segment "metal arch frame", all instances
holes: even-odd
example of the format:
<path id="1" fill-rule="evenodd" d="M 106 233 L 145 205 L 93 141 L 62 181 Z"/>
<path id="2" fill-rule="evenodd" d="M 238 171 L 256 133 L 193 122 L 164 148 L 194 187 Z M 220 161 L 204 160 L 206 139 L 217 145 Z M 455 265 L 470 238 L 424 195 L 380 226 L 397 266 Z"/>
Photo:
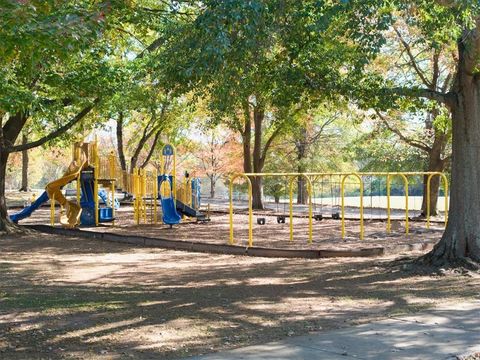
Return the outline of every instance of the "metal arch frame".
<path id="1" fill-rule="evenodd" d="M 387 229 L 387 233 L 391 233 L 391 203 L 390 199 L 391 185 L 391 178 L 395 176 L 400 176 L 404 182 L 405 202 L 405 229 L 407 236 L 409 233 L 409 181 L 405 173 L 398 172 L 394 173 L 387 173 Z"/>
<path id="2" fill-rule="evenodd" d="M 308 175 L 300 173 L 288 173 L 284 176 L 290 177 L 289 186 L 289 217 L 290 237 L 290 241 L 293 241 L 293 188 L 294 180 L 299 177 L 305 178 L 307 182 L 307 189 L 309 204 L 309 238 L 308 243 L 312 245 L 313 239 L 313 224 L 312 219 L 313 215 L 312 206 L 312 183 L 310 178 Z"/>
<path id="3" fill-rule="evenodd" d="M 345 182 L 348 177 L 353 176 L 359 180 L 360 188 L 360 240 L 364 240 L 364 225 L 363 202 L 363 197 L 364 187 L 363 180 L 361 175 L 357 173 L 348 173 L 343 175 L 341 181 L 341 235 L 343 240 L 345 237 L 345 198 L 344 194 L 345 188 Z"/>
<path id="4" fill-rule="evenodd" d="M 234 174 L 230 177 L 229 190 L 229 201 L 230 199 L 229 213 L 230 231 L 229 244 L 232 245 L 236 242 L 234 241 L 233 220 L 233 184 L 235 179 L 242 177 L 247 180 L 248 187 L 249 217 L 249 232 L 248 247 L 253 247 L 253 220 L 252 197 L 252 184 L 250 178 L 245 174 L 237 173 L 239 174 Z"/>
<path id="5" fill-rule="evenodd" d="M 309 195 L 309 243 L 311 243 L 313 235 L 312 222 L 312 185 L 311 176 L 323 177 L 332 175 L 340 176 L 341 180 L 342 239 L 345 237 L 345 182 L 348 177 L 354 176 L 359 180 L 360 188 L 360 239 L 364 240 L 364 215 L 363 211 L 364 189 L 363 176 L 385 176 L 387 179 L 387 232 L 391 232 L 391 221 L 390 217 L 391 209 L 390 195 L 391 183 L 391 178 L 395 176 L 399 176 L 403 179 L 405 190 L 405 210 L 406 234 L 409 235 L 409 192 L 408 194 L 409 181 L 408 176 L 423 176 L 428 175 L 427 184 L 427 229 L 430 224 L 430 211 L 429 207 L 430 191 L 430 184 L 432 176 L 439 176 L 442 178 L 445 194 L 445 227 L 448 220 L 448 180 L 444 173 L 438 172 L 358 172 L 344 173 L 340 172 L 324 173 L 318 173 L 311 172 L 307 173 L 239 173 L 235 174 L 230 177 L 230 244 L 234 244 L 233 233 L 233 181 L 240 176 L 246 178 L 249 186 L 249 246 L 253 246 L 253 230 L 252 191 L 251 182 L 249 177 L 284 176 L 293 178 L 290 181 L 290 240 L 293 240 L 293 223 L 292 219 L 293 215 L 292 211 L 293 205 L 293 185 L 294 177 L 302 176 L 307 179 Z"/>
<path id="6" fill-rule="evenodd" d="M 430 200 L 431 194 L 430 196 L 431 179 L 435 176 L 439 176 L 442 180 L 444 188 L 445 214 L 445 227 L 447 226 L 448 218 L 448 190 L 449 192 L 448 180 L 445 174 L 440 172 L 433 172 L 435 173 L 430 173 L 427 179 L 427 225 L 426 225 L 428 230 L 430 227 Z"/>

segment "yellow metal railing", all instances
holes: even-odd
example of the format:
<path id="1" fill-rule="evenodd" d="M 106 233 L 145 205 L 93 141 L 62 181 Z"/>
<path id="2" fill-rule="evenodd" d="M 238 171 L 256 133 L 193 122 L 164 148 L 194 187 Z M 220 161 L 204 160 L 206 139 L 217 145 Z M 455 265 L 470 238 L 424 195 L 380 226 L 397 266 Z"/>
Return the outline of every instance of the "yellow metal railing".
<path id="1" fill-rule="evenodd" d="M 430 173 L 427 180 L 427 215 L 426 213 L 427 221 L 427 228 L 430 228 L 430 210 L 431 212 L 430 205 L 430 196 L 431 180 L 434 176 L 438 176 L 442 179 L 444 188 L 445 215 L 444 216 L 445 227 L 446 227 L 448 219 L 448 180 L 444 173 L 436 172 L 434 173 Z"/>
<path id="2" fill-rule="evenodd" d="M 409 183 L 408 179 L 406 175 L 402 173 L 389 173 L 386 175 L 387 181 L 387 233 L 391 233 L 391 201 L 390 197 L 391 191 L 391 181 L 392 177 L 396 176 L 400 176 L 404 182 L 405 204 L 405 231 L 408 236 L 409 232 Z"/>
<path id="3" fill-rule="evenodd" d="M 430 225 L 430 201 L 431 179 L 435 176 L 441 177 L 443 183 L 445 202 L 445 226 L 447 225 L 448 217 L 448 180 L 444 173 L 436 172 L 354 172 L 346 173 L 337 172 L 333 173 L 253 173 L 235 174 L 230 177 L 230 184 L 229 188 L 230 198 L 230 234 L 229 243 L 234 245 L 233 203 L 233 187 L 234 181 L 240 177 L 246 178 L 248 185 L 249 217 L 249 235 L 248 246 L 253 246 L 252 195 L 252 187 L 250 178 L 255 177 L 285 177 L 290 178 L 289 188 L 290 196 L 289 202 L 290 232 L 290 240 L 293 240 L 293 185 L 295 178 L 304 177 L 307 181 L 307 187 L 309 199 L 309 231 L 308 242 L 312 243 L 313 236 L 312 215 L 312 192 L 313 186 L 311 178 L 315 181 L 320 178 L 327 177 L 339 176 L 340 184 L 341 208 L 341 236 L 345 239 L 345 187 L 347 178 L 351 177 L 355 177 L 358 181 L 360 189 L 360 239 L 364 240 L 364 182 L 363 177 L 368 176 L 385 177 L 387 190 L 387 232 L 391 233 L 391 180 L 395 177 L 400 177 L 404 183 L 405 203 L 405 231 L 408 236 L 409 232 L 409 177 L 418 176 L 428 176 L 427 181 L 427 212 L 426 216 L 427 220 L 427 229 Z"/>
<path id="4" fill-rule="evenodd" d="M 294 174 L 292 175 L 288 174 L 291 178 L 289 184 L 289 215 L 290 237 L 290 241 L 293 241 L 293 188 L 294 182 L 298 177 L 302 177 L 306 179 L 307 183 L 307 189 L 309 209 L 309 216 L 308 214 L 309 222 L 309 239 L 308 241 L 310 245 L 313 241 L 313 226 L 312 219 L 313 215 L 312 206 L 312 183 L 309 177 L 304 174 Z"/>
<path id="5" fill-rule="evenodd" d="M 158 190 L 157 174 L 156 170 L 152 172 L 135 168 L 133 171 L 132 178 L 134 202 L 134 221 L 138 224 L 142 221 L 147 224 L 147 200 L 149 200 L 148 205 L 150 211 L 149 215 L 151 224 L 156 224 L 158 220 L 158 210 L 157 201 L 159 188 Z"/>
<path id="6" fill-rule="evenodd" d="M 249 214 L 248 212 L 249 220 L 248 245 L 249 247 L 253 246 L 253 220 L 252 197 L 252 184 L 250 179 L 247 175 L 243 174 L 235 174 L 230 177 L 229 191 L 230 203 L 229 211 L 230 229 L 230 233 L 229 244 L 232 245 L 234 244 L 233 219 L 233 185 L 235 180 L 240 177 L 243 177 L 246 181 L 248 185 L 248 192 Z"/>
<path id="7" fill-rule="evenodd" d="M 345 190 L 345 182 L 347 178 L 351 176 L 355 177 L 359 180 L 360 188 L 360 239 L 363 240 L 364 238 L 364 221 L 363 214 L 363 181 L 360 175 L 356 173 L 351 173 L 343 175 L 341 182 L 341 225 L 342 239 L 345 238 L 345 198 L 344 194 Z"/>

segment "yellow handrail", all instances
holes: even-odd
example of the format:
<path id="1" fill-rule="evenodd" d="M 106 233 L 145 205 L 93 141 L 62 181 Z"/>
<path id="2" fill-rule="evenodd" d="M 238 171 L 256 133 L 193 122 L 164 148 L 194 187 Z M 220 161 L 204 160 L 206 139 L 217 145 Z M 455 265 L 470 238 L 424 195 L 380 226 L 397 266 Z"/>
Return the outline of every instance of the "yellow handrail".
<path id="1" fill-rule="evenodd" d="M 444 224 L 445 222 L 445 227 L 447 226 L 448 218 L 448 180 L 444 173 L 437 172 L 429 174 L 427 181 L 427 228 L 430 228 L 430 196 L 431 180 L 433 176 L 440 176 L 442 179 L 443 184 L 444 188 L 444 192 L 445 212 L 445 216 Z"/>
<path id="2" fill-rule="evenodd" d="M 345 198 L 344 194 L 345 186 L 345 182 L 348 177 L 352 176 L 356 177 L 359 181 L 360 185 L 360 239 L 363 240 L 364 238 L 364 234 L 363 211 L 363 181 L 361 175 L 357 173 L 349 173 L 344 175 L 343 176 L 341 182 L 341 229 L 342 239 L 346 238 L 345 237 Z"/>
<path id="3" fill-rule="evenodd" d="M 307 182 L 307 188 L 309 203 L 309 238 L 308 243 L 311 244 L 313 240 L 313 233 L 312 210 L 312 184 L 310 178 L 304 174 L 295 175 L 285 174 L 291 177 L 289 184 L 290 198 L 290 211 L 289 213 L 290 219 L 289 223 L 290 227 L 290 241 L 293 241 L 293 186 L 294 182 L 299 176 L 305 178 Z"/>
<path id="4" fill-rule="evenodd" d="M 236 178 L 242 177 L 246 179 L 248 185 L 249 203 L 249 232 L 248 247 L 253 247 L 253 221 L 252 198 L 252 186 L 250 178 L 244 174 L 235 174 L 230 177 L 229 191 L 230 203 L 229 215 L 230 227 L 230 235 L 229 244 L 232 245 L 234 244 L 233 219 L 233 184 Z"/>
<path id="5" fill-rule="evenodd" d="M 408 204 L 409 198 L 409 182 L 407 176 L 403 173 L 388 173 L 387 176 L 387 233 L 391 233 L 391 204 L 390 200 L 391 178 L 394 176 L 398 176 L 402 177 L 404 183 L 405 201 L 405 229 L 407 236 L 409 233 L 409 202 Z"/>

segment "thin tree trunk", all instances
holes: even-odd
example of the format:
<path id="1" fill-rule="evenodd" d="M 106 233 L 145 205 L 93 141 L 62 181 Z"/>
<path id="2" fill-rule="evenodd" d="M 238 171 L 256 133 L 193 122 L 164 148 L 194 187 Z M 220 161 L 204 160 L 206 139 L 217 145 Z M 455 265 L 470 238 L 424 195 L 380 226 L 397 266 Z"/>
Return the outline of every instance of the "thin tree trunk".
<path id="1" fill-rule="evenodd" d="M 307 130 L 304 126 L 300 131 L 299 137 L 296 142 L 295 145 L 297 152 L 297 172 L 301 173 L 305 172 L 305 167 L 304 162 L 306 157 L 307 149 Z M 307 189 L 304 177 L 300 176 L 297 179 L 297 204 L 306 204 L 308 196 Z"/>
<path id="2" fill-rule="evenodd" d="M 252 207 L 253 209 L 262 210 L 264 209 L 263 198 L 263 182 L 261 177 L 253 177 L 251 178 L 252 188 Z"/>
<path id="3" fill-rule="evenodd" d="M 6 201 L 5 193 L 6 177 L 6 172 L 8 157 L 9 154 L 5 152 L 0 152 L 0 231 L 4 232 L 4 230 L 8 232 L 10 227 L 12 225 L 8 219 L 8 215 Z"/>
<path id="4" fill-rule="evenodd" d="M 265 160 L 262 156 L 263 151 L 262 146 L 262 142 L 264 113 L 264 109 L 257 105 L 253 110 L 254 126 L 254 138 L 253 161 L 253 169 L 255 173 L 260 173 L 263 171 L 264 161 Z M 263 197 L 263 179 L 260 177 L 256 177 L 252 179 L 252 203 L 253 209 L 264 210 Z"/>
<path id="5" fill-rule="evenodd" d="M 18 191 L 25 191 L 25 192 L 29 190 L 28 181 L 28 169 L 29 163 L 28 150 L 23 150 L 22 153 L 22 180 L 21 187 Z M 28 138 L 26 133 L 24 132 L 22 136 L 22 145 L 26 145 L 28 142 Z"/>
<path id="6" fill-rule="evenodd" d="M 15 143 L 28 118 L 28 113 L 19 112 L 8 118 L 6 122 L 0 129 L 0 231 L 12 232 L 17 231 L 21 230 L 9 221 L 5 193 L 7 163 L 10 153 L 5 147 L 9 147 Z"/>
<path id="7" fill-rule="evenodd" d="M 477 22 L 477 31 L 472 31 L 466 34 L 458 43 L 458 52 L 459 60 L 455 86 L 455 98 L 450 104 L 452 112 L 453 135 L 452 139 L 452 174 L 450 215 L 447 227 L 441 239 L 431 252 L 424 256 L 422 260 L 434 266 L 464 265 L 477 267 L 480 260 L 480 166 L 478 166 L 480 162 L 480 80 L 473 69 L 477 62 L 477 55 L 480 51 L 480 44 L 476 42 L 480 26 Z"/>
<path id="8" fill-rule="evenodd" d="M 214 180 L 214 176 L 213 176 L 211 177 L 210 178 L 210 198 L 214 198 L 215 196 L 215 191 L 216 181 Z"/>
<path id="9" fill-rule="evenodd" d="M 123 171 L 127 171 L 126 160 L 124 151 L 123 136 L 124 114 L 123 112 L 120 112 L 117 121 L 116 126 L 117 146 L 117 150 L 119 158 L 120 166 Z"/>
<path id="10" fill-rule="evenodd" d="M 142 165 L 141 164 L 141 168 L 145 168 L 148 164 L 150 161 L 152 157 L 156 147 L 161 134 L 161 133 L 159 130 L 155 135 L 154 139 L 153 139 L 151 147 Z"/>

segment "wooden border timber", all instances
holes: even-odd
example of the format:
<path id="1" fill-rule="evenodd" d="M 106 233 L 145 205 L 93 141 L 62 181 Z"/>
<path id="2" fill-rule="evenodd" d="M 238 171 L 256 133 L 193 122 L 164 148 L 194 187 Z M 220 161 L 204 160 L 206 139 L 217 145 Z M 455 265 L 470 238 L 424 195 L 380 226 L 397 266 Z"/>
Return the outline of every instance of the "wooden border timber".
<path id="1" fill-rule="evenodd" d="M 24 225 L 24 227 L 44 233 L 93 239 L 144 246 L 175 250 L 218 254 L 251 256 L 275 258 L 304 258 L 311 259 L 341 257 L 373 257 L 383 255 L 385 251 L 383 247 L 376 247 L 351 250 L 331 249 L 320 249 L 316 250 L 302 249 L 286 249 L 254 247 L 247 248 L 242 246 L 213 244 L 190 241 L 171 240 L 160 238 L 153 238 L 140 236 L 122 235 L 105 232 L 101 233 L 99 232 L 76 229 L 59 228 L 46 225 Z"/>

